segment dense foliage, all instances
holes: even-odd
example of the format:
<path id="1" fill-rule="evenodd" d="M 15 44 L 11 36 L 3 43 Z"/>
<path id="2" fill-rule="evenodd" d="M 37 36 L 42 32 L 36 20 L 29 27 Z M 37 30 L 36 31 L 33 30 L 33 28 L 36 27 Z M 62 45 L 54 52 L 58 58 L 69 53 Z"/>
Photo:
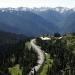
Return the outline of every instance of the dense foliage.
<path id="1" fill-rule="evenodd" d="M 31 69 L 31 68 L 37 64 L 36 62 L 37 60 L 37 56 L 36 52 L 34 52 L 32 48 L 30 50 L 25 44 L 26 42 L 30 40 L 31 39 L 26 38 L 28 37 L 24 37 L 17 35 L 12 34 L 10 35 L 9 33 L 5 33 L 3 32 L 5 35 L 2 34 L 2 36 L 0 38 L 0 75 L 27 75 Z M 2 37 L 3 36 L 3 39 Z"/>
<path id="2" fill-rule="evenodd" d="M 53 59 L 52 67 L 51 65 L 50 67 L 51 63 L 50 63 L 47 74 L 45 75 L 75 75 L 75 52 L 74 54 L 75 50 L 75 46 L 74 48 L 75 44 L 75 36 L 71 35 L 70 36 L 68 35 L 64 36 L 63 38 L 59 39 L 59 37 L 52 37 L 51 40 L 42 40 L 39 38 L 37 38 L 37 44 L 41 46 L 42 47 L 42 51 L 43 50 L 50 55 L 50 58 Z"/>

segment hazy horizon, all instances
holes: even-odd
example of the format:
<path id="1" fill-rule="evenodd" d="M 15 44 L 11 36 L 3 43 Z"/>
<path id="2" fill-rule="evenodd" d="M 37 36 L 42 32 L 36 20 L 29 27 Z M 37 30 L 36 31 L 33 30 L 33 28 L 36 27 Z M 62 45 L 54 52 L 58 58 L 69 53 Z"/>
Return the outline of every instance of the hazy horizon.
<path id="1" fill-rule="evenodd" d="M 6 8 L 10 7 L 14 8 L 23 7 L 34 8 L 34 7 L 38 8 L 43 7 L 51 7 L 49 8 L 61 7 L 74 8 L 75 6 L 75 1 L 73 0 L 0 0 L 0 8 Z"/>

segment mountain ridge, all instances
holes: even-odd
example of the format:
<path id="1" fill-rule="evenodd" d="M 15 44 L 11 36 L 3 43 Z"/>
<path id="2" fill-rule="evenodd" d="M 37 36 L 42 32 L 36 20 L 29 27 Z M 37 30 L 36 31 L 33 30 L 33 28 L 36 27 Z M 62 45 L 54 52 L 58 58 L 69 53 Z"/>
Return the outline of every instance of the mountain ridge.
<path id="1" fill-rule="evenodd" d="M 57 26 L 56 26 L 52 23 L 51 22 L 47 22 L 45 19 L 38 15 L 32 12 L 28 11 L 12 11 L 14 12 L 4 11 L 5 12 L 0 11 L 0 20 L 1 18 L 0 23 L 0 27 L 1 25 L 0 29 L 3 30 L 5 30 L 10 32 L 14 32 L 21 33 L 26 35 L 35 36 L 33 35 L 37 36 L 36 35 L 44 34 L 47 33 L 45 34 L 49 33 L 56 32 L 58 30 Z M 57 30 L 56 29 L 57 27 Z"/>
<path id="2" fill-rule="evenodd" d="M 47 7 L 41 7 L 39 8 L 35 7 L 31 8 L 25 7 L 21 7 L 15 8 L 10 7 L 6 8 L 0 8 L 0 10 L 4 11 L 2 12 L 7 11 L 11 11 L 12 13 L 13 10 L 18 11 L 43 11 L 52 10 L 62 13 L 65 11 L 71 11 L 69 10 L 75 11 L 75 8 L 71 8 L 63 7 L 53 7 L 55 8 Z"/>
<path id="3" fill-rule="evenodd" d="M 19 8 L 0 8 L 0 29 L 3 30 L 11 32 L 17 32 L 15 33 L 25 34 L 31 36 L 37 36 L 41 34 L 51 34 L 55 32 L 61 32 L 59 33 L 65 32 L 70 30 L 71 32 L 73 28 L 73 32 L 74 30 L 74 23 L 75 25 L 74 21 L 71 21 L 75 19 L 73 18 L 72 17 L 70 21 L 68 17 L 68 16 L 73 15 L 71 16 L 75 15 L 71 13 L 75 13 L 75 8 L 72 9 L 60 7 L 52 8 L 47 8 L 49 7 L 45 8 L 44 7 L 40 8 L 27 8 L 21 7 Z M 72 29 L 71 27 L 72 25 Z"/>

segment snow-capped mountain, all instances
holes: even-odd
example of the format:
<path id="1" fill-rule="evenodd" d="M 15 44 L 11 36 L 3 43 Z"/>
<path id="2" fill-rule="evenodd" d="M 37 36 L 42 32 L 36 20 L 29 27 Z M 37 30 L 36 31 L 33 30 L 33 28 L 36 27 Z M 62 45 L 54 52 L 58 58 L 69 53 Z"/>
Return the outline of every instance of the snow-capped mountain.
<path id="1" fill-rule="evenodd" d="M 55 10 L 58 12 L 63 13 L 70 10 L 69 8 L 63 7 L 57 7 L 52 9 Z"/>
<path id="2" fill-rule="evenodd" d="M 32 12 L 31 9 L 25 8 L 3 8 L 5 9 L 0 9 L 0 30 L 2 30 L 10 32 L 14 32 L 28 35 L 29 36 L 34 36 L 46 33 L 51 33 L 55 32 L 59 30 L 57 26 L 51 22 L 44 19 L 44 18 L 37 14 Z"/>
<path id="3" fill-rule="evenodd" d="M 0 11 L 1 9 L 4 13 L 4 11 L 8 11 L 13 12 L 14 10 L 17 11 L 32 11 L 41 12 L 51 10 L 56 11 L 62 13 L 69 11 L 75 11 L 75 8 L 71 8 L 63 7 L 59 7 L 53 8 L 47 7 L 35 8 L 37 7 L 32 8 L 24 7 L 14 8 L 8 7 L 10 8 L 0 8 Z"/>
<path id="4" fill-rule="evenodd" d="M 75 30 L 74 27 L 75 23 L 74 18 L 75 20 L 74 16 L 75 17 L 74 13 L 75 15 L 75 8 L 71 9 L 62 7 L 50 8 L 46 7 L 48 8 L 44 7 L 46 8 L 43 7 L 39 8 L 31 8 L 22 7 L 18 8 L 0 8 L 0 30 L 2 30 L 10 32 L 22 33 L 28 35 L 34 35 L 32 36 L 39 35 L 45 33 L 49 33 L 60 32 L 64 32 L 66 30 L 68 31 L 73 29 L 73 31 Z M 70 18 L 67 17 L 69 16 Z M 72 28 L 70 27 L 73 26 Z"/>

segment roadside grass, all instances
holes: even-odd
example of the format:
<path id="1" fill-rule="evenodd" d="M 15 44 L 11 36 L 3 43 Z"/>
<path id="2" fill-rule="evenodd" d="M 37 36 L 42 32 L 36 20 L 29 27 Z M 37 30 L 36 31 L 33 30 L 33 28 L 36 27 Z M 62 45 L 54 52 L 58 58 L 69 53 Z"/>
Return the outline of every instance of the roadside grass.
<path id="1" fill-rule="evenodd" d="M 25 45 L 27 47 L 29 48 L 27 49 L 31 49 L 31 45 L 30 42 L 26 42 Z"/>
<path id="2" fill-rule="evenodd" d="M 75 36 L 66 36 L 65 35 L 64 40 L 67 40 L 67 47 L 71 49 L 69 50 L 72 50 L 72 53 L 75 54 Z"/>
<path id="3" fill-rule="evenodd" d="M 12 75 L 22 75 L 22 69 L 20 69 L 20 65 L 18 64 L 13 67 L 9 68 L 9 73 Z"/>
<path id="4" fill-rule="evenodd" d="M 48 69 L 50 65 L 51 68 L 53 61 L 53 59 L 51 59 L 49 54 L 47 53 L 45 53 L 45 62 L 43 67 L 39 75 L 47 75 Z"/>

